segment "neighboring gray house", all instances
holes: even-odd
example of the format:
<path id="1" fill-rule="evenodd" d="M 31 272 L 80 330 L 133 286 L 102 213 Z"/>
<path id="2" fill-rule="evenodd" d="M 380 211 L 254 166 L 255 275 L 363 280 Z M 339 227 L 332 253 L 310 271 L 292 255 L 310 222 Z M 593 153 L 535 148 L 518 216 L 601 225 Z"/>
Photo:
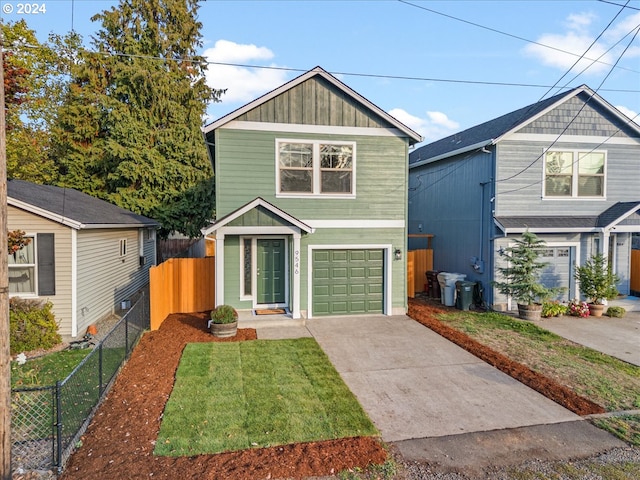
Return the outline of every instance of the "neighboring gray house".
<path id="1" fill-rule="evenodd" d="M 275 308 L 286 309 L 293 318 L 318 317 L 324 315 L 405 313 L 407 302 L 406 279 L 406 212 L 409 147 L 422 140 L 420 136 L 321 68 L 316 67 L 209 125 L 204 129 L 215 171 L 217 220 L 203 232 L 216 240 L 216 304 L 227 303 L 241 310 Z"/>
<path id="2" fill-rule="evenodd" d="M 498 253 L 528 228 L 548 243 L 542 259 L 550 263 L 543 273 L 543 284 L 566 287 L 563 299 L 579 298 L 579 289 L 573 277 L 575 265 L 580 265 L 591 255 L 599 252 L 607 256 L 620 279 L 618 290 L 628 295 L 630 287 L 630 255 L 632 234 L 640 231 L 640 127 L 585 85 L 515 111 L 417 149 L 410 154 L 409 217 L 409 233 L 434 233 L 434 269 L 444 271 L 464 273 L 470 281 L 481 282 L 487 304 L 510 308 L 509 300 L 493 289 L 490 284 L 496 277 L 496 268 L 503 260 Z"/>
<path id="3" fill-rule="evenodd" d="M 14 255 L 9 255 L 9 296 L 51 300 L 61 336 L 83 336 L 87 327 L 114 311 L 116 306 L 149 283 L 149 268 L 156 263 L 155 231 L 159 224 L 155 221 L 72 189 L 41 185 L 19 180 L 9 180 L 7 184 L 8 200 L 8 231 L 23 230 L 32 241 Z"/>

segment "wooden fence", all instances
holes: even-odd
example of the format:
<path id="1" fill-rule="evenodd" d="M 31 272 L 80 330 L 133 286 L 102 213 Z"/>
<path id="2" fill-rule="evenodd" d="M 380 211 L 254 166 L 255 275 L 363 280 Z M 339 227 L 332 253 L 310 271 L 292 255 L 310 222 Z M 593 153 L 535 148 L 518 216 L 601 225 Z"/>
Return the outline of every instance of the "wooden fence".
<path id="1" fill-rule="evenodd" d="M 173 313 L 181 313 L 200 312 L 210 310 L 215 307 L 215 257 L 208 257 L 204 258 L 172 258 L 150 269 L 150 330 L 157 330 L 166 317 Z"/>
<path id="2" fill-rule="evenodd" d="M 426 276 L 426 272 L 433 269 L 433 249 L 421 249 L 417 250 L 409 251 L 407 257 L 407 293 L 408 297 L 412 298 L 415 296 L 415 292 L 425 292 L 425 285 L 427 281 Z"/>
<path id="3" fill-rule="evenodd" d="M 638 294 L 640 291 L 640 250 L 631 250 L 630 288 L 632 294 Z"/>

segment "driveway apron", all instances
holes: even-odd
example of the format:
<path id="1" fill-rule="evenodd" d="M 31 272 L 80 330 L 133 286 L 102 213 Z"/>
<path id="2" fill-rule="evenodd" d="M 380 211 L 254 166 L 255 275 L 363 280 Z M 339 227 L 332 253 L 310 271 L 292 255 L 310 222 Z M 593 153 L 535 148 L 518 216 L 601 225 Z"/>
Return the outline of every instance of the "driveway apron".
<path id="1" fill-rule="evenodd" d="M 306 325 L 381 433 L 383 440 L 391 442 L 429 437 L 439 437 L 469 433 L 575 421 L 581 418 L 484 362 L 415 321 L 405 316 L 352 316 L 308 319 Z"/>

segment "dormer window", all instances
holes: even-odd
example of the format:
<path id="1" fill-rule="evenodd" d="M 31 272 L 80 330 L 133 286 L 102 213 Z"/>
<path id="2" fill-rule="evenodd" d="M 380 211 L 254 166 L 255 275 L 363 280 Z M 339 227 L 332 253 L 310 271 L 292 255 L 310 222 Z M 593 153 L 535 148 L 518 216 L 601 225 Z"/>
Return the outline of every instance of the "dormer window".
<path id="1" fill-rule="evenodd" d="M 545 153 L 545 170 L 544 189 L 545 197 L 574 197 L 578 198 L 593 197 L 601 198 L 605 196 L 605 170 L 606 156 L 604 152 L 592 151 L 587 152 L 575 151 L 550 151 Z"/>
<path id="2" fill-rule="evenodd" d="M 277 193 L 289 196 L 307 195 L 349 197 L 355 196 L 355 143 L 289 140 L 278 140 L 276 144 L 277 158 Z"/>

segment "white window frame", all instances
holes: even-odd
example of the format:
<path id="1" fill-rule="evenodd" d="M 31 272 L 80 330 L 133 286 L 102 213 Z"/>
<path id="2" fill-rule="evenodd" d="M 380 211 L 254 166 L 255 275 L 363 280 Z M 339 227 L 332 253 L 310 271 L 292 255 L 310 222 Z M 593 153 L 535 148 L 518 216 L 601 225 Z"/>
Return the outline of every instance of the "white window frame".
<path id="1" fill-rule="evenodd" d="M 127 253 L 127 239 L 125 238 L 119 240 L 119 257 L 126 257 Z"/>
<path id="2" fill-rule="evenodd" d="M 543 155 L 542 182 L 542 198 L 550 200 L 565 200 L 569 199 L 576 200 L 602 200 L 606 199 L 607 193 L 606 189 L 607 185 L 607 150 L 601 150 L 580 149 L 566 148 L 551 148 L 544 150 Z M 571 194 L 562 196 L 558 195 L 554 196 L 546 194 L 547 169 L 547 155 L 551 152 L 562 152 L 571 153 L 573 158 Z M 603 177 L 602 195 L 598 196 L 587 196 L 578 194 L 579 186 L 579 156 L 590 153 L 603 154 L 604 160 L 602 179 Z"/>
<path id="3" fill-rule="evenodd" d="M 276 197 L 297 198 L 312 198 L 352 199 L 356 197 L 356 142 L 346 141 L 322 140 L 295 139 L 277 138 L 275 141 L 275 160 L 276 182 Z M 300 192 L 281 192 L 280 187 L 279 143 L 298 143 L 311 144 L 313 151 L 312 184 L 312 191 L 308 193 Z M 346 145 L 352 147 L 351 188 L 351 193 L 321 193 L 321 186 L 320 149 L 320 145 L 326 145 L 337 146 Z"/>
<path id="4" fill-rule="evenodd" d="M 30 239 L 30 245 L 33 249 L 33 263 L 25 264 L 8 264 L 8 272 L 10 277 L 11 270 L 15 270 L 23 268 L 33 268 L 33 279 L 34 291 L 30 292 L 9 292 L 9 297 L 19 296 L 28 298 L 30 297 L 38 297 L 38 262 L 37 253 L 36 234 L 26 234 L 22 237 Z M 22 248 L 15 253 L 18 254 Z"/>

